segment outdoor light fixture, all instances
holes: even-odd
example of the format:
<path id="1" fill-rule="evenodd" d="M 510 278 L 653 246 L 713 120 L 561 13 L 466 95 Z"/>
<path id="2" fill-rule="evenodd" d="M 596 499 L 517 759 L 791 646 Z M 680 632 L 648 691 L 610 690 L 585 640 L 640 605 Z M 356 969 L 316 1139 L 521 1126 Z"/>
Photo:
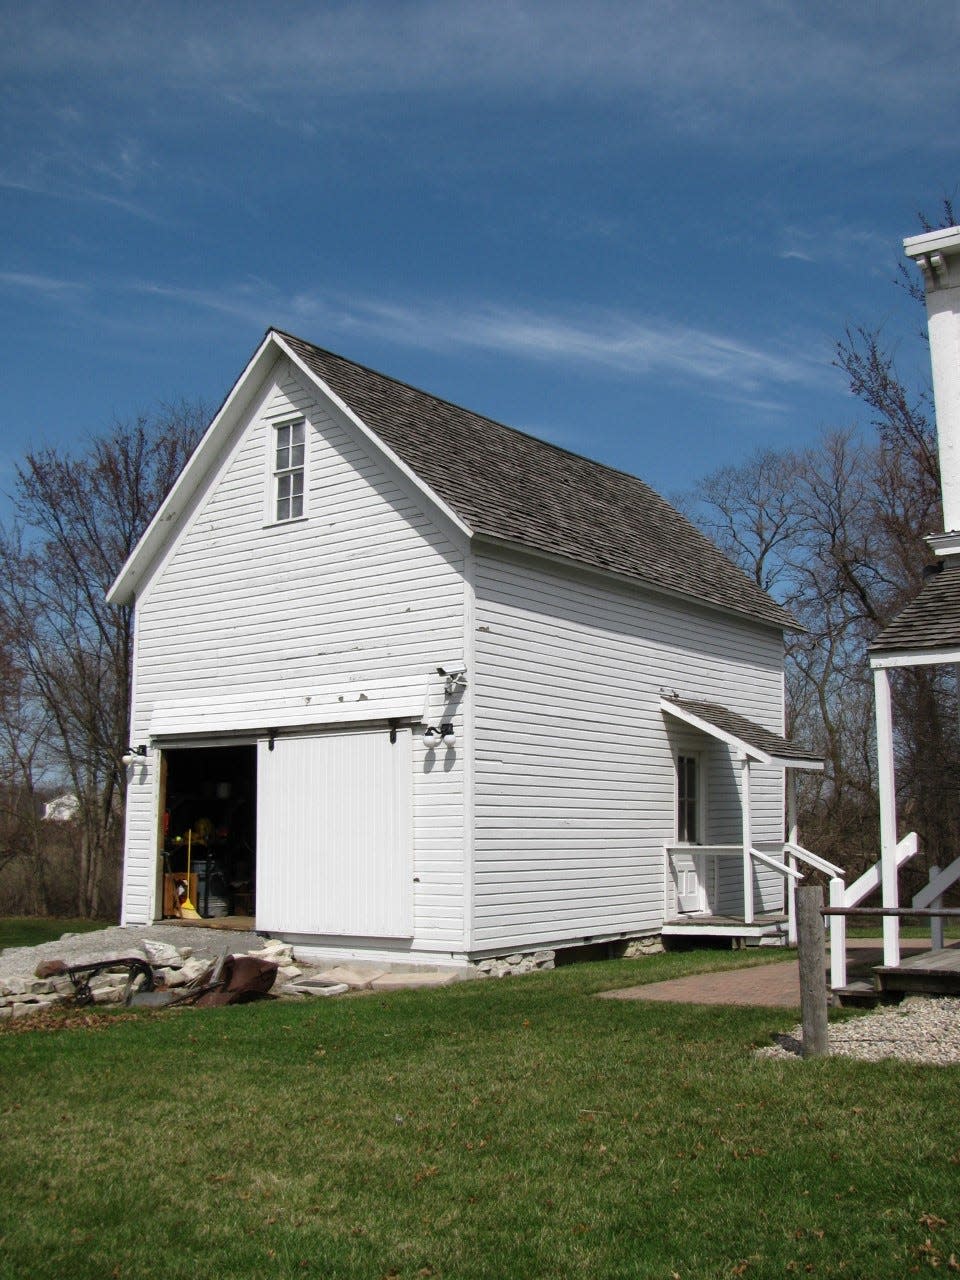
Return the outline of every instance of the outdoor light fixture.
<path id="1" fill-rule="evenodd" d="M 143 743 L 135 747 L 129 747 L 127 752 L 121 758 L 121 763 L 126 766 L 144 762 L 147 754 L 147 747 Z"/>
<path id="2" fill-rule="evenodd" d="M 444 746 L 451 747 L 455 744 L 456 739 L 454 727 L 451 722 L 442 722 L 439 727 L 433 726 L 428 726 L 423 733 L 423 741 L 426 748 L 432 750 L 442 743 Z"/>

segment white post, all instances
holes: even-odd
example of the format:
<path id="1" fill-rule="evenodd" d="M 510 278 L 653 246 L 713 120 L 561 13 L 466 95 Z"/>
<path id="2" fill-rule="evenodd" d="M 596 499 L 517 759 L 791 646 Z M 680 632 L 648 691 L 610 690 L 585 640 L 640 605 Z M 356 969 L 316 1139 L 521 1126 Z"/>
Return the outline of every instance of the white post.
<path id="1" fill-rule="evenodd" d="M 892 711 L 889 676 L 885 669 L 874 669 L 874 678 L 880 819 L 882 901 L 884 908 L 898 908 L 897 830 Z M 896 966 L 900 963 L 899 916 L 883 917 L 884 966 Z"/>
<path id="2" fill-rule="evenodd" d="M 846 916 L 831 916 L 829 917 L 830 947 L 831 987 L 834 991 L 847 985 L 846 940 Z M 829 884 L 829 906 L 834 907 L 845 907 L 845 884 L 843 878 L 831 877 Z"/>
<path id="3" fill-rule="evenodd" d="M 754 919 L 753 868 L 751 851 L 752 843 L 752 836 L 750 812 L 750 759 L 744 755 L 741 759 L 741 800 L 742 814 L 743 860 L 744 918 L 746 924 L 753 924 Z"/>
<path id="4" fill-rule="evenodd" d="M 787 841 L 794 845 L 799 844 L 796 787 L 796 771 L 787 769 L 785 773 L 786 795 Z M 797 945 L 797 926 L 796 897 L 797 881 L 792 877 L 787 877 L 787 885 L 788 943 L 792 946 Z M 792 870 L 798 869 L 795 856 L 790 854 L 788 864 Z"/>

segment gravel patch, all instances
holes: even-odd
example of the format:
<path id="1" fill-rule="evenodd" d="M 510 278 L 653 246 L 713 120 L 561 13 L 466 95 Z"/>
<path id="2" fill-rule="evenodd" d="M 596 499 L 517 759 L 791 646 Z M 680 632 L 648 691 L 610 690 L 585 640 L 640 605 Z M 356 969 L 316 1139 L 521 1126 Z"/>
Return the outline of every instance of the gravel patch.
<path id="1" fill-rule="evenodd" d="M 871 1061 L 891 1058 L 903 1061 L 932 1065 L 960 1065 L 960 997 L 909 996 L 896 1006 L 883 1007 L 844 1022 L 831 1024 L 828 1030 L 829 1054 Z M 756 1050 L 757 1057 L 786 1059 L 799 1056 L 802 1048 L 802 1027 L 798 1025 L 790 1033 L 777 1036 L 775 1045 Z"/>
<path id="2" fill-rule="evenodd" d="M 67 934 L 58 940 L 29 947 L 7 948 L 0 955 L 0 979 L 31 973 L 42 960 L 62 959 L 67 965 L 78 963 L 89 957 L 108 952 L 121 953 L 147 939 L 167 943 L 179 948 L 189 947 L 197 959 L 214 960 L 225 954 L 244 953 L 262 946 L 265 939 L 255 932 L 200 928 L 180 925 L 156 925 L 149 926 L 110 927 L 80 934 Z"/>

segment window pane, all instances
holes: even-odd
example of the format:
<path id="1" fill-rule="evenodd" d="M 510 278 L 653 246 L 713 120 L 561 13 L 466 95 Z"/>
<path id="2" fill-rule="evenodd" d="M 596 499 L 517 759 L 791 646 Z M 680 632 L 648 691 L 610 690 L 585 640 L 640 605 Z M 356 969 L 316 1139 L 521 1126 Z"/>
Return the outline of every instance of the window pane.
<path id="1" fill-rule="evenodd" d="M 295 496 L 302 496 L 304 479 L 303 470 L 299 471 L 291 472 L 287 478 L 291 483 L 290 493 Z"/>
<path id="2" fill-rule="evenodd" d="M 677 772 L 678 778 L 677 839 L 686 843 L 696 843 L 699 837 L 697 796 L 698 778 L 697 761 L 695 757 L 679 756 L 677 760 Z"/>
<path id="3" fill-rule="evenodd" d="M 293 445 L 290 451 L 290 461 L 289 465 L 293 467 L 302 467 L 304 463 L 304 444 Z"/>
<path id="4" fill-rule="evenodd" d="M 291 438 L 292 445 L 302 445 L 304 441 L 304 437 L 305 426 L 304 422 L 300 421 L 291 425 L 289 429 Z"/>
<path id="5" fill-rule="evenodd" d="M 291 503 L 290 518 L 296 518 L 302 516 L 303 512 L 303 499 L 302 494 L 293 496 Z"/>

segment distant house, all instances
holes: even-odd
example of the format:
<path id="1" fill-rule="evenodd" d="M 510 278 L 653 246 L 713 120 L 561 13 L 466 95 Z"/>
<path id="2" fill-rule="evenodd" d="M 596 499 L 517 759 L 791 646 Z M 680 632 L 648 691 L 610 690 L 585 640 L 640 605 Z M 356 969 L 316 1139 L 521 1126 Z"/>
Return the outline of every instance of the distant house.
<path id="1" fill-rule="evenodd" d="M 819 764 L 784 741 L 783 633 L 793 620 L 644 482 L 516 431 L 276 330 L 269 330 L 111 590 L 110 601 L 137 604 L 131 742 L 146 752 L 130 765 L 122 920 L 148 923 L 163 911 L 163 874 L 184 870 L 187 853 L 215 910 L 255 914 L 257 927 L 329 954 L 445 961 L 703 928 L 755 937 L 783 931 L 785 770 Z"/>
<path id="2" fill-rule="evenodd" d="M 77 796 L 71 793 L 65 793 L 53 798 L 43 805 L 42 820 L 47 821 L 64 822 L 73 820 L 77 816 L 80 806 Z"/>

